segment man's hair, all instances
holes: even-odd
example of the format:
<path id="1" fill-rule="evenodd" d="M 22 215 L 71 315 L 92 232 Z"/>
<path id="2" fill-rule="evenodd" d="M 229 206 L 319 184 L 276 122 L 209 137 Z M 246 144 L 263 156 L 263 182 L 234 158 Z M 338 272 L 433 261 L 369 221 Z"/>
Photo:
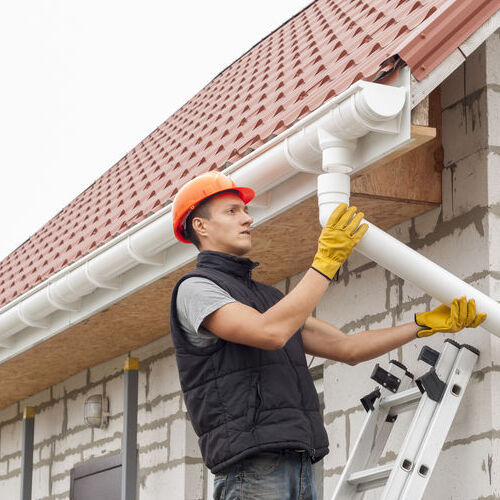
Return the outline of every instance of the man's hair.
<path id="1" fill-rule="evenodd" d="M 234 193 L 239 195 L 238 191 L 234 190 L 226 190 L 209 196 L 200 202 L 195 208 L 188 216 L 186 220 L 184 235 L 186 239 L 190 241 L 200 250 L 200 242 L 197 234 L 193 227 L 192 222 L 195 217 L 205 218 L 209 220 L 211 217 L 210 206 L 209 202 L 215 197 L 221 194 L 228 193 Z"/>
<path id="2" fill-rule="evenodd" d="M 211 197 L 209 197 L 198 204 L 192 212 L 188 216 L 186 222 L 185 236 L 187 240 L 191 241 L 197 248 L 199 251 L 200 247 L 200 242 L 197 234 L 193 227 L 192 222 L 195 217 L 200 217 L 206 219 L 210 219 L 211 216 L 209 204 Z"/>

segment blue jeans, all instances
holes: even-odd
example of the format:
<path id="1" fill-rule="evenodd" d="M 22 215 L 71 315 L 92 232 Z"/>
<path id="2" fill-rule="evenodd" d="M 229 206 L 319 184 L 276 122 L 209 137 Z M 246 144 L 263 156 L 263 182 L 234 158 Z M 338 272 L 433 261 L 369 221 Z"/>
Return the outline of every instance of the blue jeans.
<path id="1" fill-rule="evenodd" d="M 259 454 L 245 459 L 214 476 L 214 500 L 317 500 L 313 479 L 311 462 L 307 453 L 286 450 L 279 452 L 263 452 Z"/>

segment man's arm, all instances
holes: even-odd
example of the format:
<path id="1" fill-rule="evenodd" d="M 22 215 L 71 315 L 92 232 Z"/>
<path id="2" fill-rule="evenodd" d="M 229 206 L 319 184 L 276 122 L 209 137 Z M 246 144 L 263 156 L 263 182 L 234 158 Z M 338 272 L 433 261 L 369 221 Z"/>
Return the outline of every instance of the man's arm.
<path id="1" fill-rule="evenodd" d="M 354 365 L 360 362 L 375 358 L 415 339 L 418 331 L 423 329 L 414 323 L 408 323 L 395 327 L 370 331 L 365 331 L 355 334 L 347 335 L 333 325 L 310 316 L 306 321 L 302 333 L 305 352 L 309 354 Z"/>
<path id="2" fill-rule="evenodd" d="M 205 318 L 201 325 L 224 340 L 259 348 L 264 349 L 278 349 L 284 346 L 288 340 L 304 323 L 328 287 L 329 281 L 313 269 L 309 269 L 303 278 L 290 293 L 265 312 L 261 313 L 254 309 L 239 302 L 235 302 L 225 305 Z"/>
<path id="3" fill-rule="evenodd" d="M 347 335 L 329 323 L 310 317 L 306 320 L 302 333 L 305 351 L 310 354 L 344 362 L 353 365 L 359 362 L 369 360 L 388 352 L 418 337 L 431 335 L 437 332 L 445 332 L 454 333 L 466 328 L 475 328 L 485 321 L 486 313 L 477 313 L 474 299 L 469 300 L 464 296 L 453 300 L 450 307 L 443 304 L 430 311 L 416 314 L 415 322 L 405 324 L 390 328 L 367 331 L 351 335 Z"/>

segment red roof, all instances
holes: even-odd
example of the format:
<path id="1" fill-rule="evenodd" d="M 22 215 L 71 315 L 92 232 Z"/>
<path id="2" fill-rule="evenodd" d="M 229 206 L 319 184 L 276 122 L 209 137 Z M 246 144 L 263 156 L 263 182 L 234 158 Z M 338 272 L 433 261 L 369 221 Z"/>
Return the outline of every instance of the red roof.
<path id="1" fill-rule="evenodd" d="M 0 306 L 4 305 L 169 203 L 181 185 L 202 172 L 213 169 L 221 169 L 290 127 L 293 123 L 360 79 L 373 80 L 387 59 L 398 52 L 408 62 L 416 78 L 422 78 L 500 8 L 498 0 L 432 0 L 317 0 L 272 33 L 225 70 L 21 246 L 0 263 Z"/>

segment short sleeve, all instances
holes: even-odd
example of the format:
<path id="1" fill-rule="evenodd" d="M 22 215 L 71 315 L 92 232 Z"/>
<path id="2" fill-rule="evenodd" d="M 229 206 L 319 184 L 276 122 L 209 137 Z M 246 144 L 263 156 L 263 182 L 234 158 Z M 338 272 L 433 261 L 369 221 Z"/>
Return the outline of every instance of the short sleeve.
<path id="1" fill-rule="evenodd" d="M 179 287 L 178 291 L 176 304 L 179 321 L 186 334 L 188 340 L 194 345 L 201 346 L 209 345 L 217 341 L 217 337 L 212 333 L 202 327 L 201 324 L 206 317 L 228 303 L 235 302 L 235 300 L 229 293 L 207 278 L 199 277 L 192 277 L 183 281 Z"/>

